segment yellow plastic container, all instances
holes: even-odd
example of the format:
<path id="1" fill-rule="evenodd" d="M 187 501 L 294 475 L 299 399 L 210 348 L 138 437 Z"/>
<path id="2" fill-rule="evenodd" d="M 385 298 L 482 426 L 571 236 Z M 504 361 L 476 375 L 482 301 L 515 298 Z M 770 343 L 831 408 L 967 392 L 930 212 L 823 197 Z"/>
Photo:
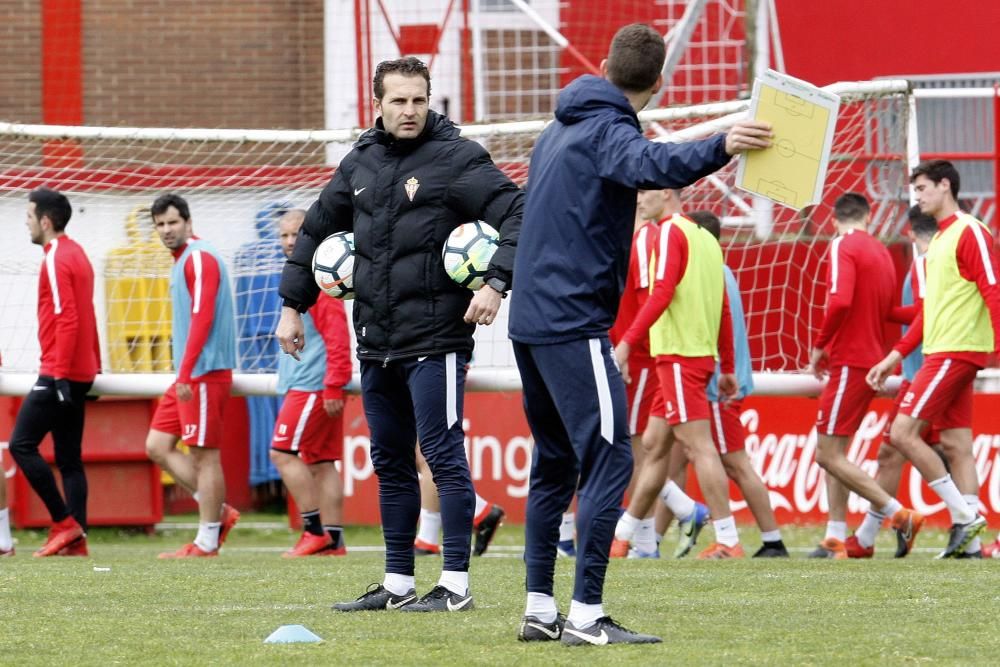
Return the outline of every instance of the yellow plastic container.
<path id="1" fill-rule="evenodd" d="M 107 337 L 111 372 L 168 372 L 172 370 L 171 347 L 171 306 L 169 292 L 169 276 L 172 265 L 171 255 L 155 237 L 148 207 L 137 207 L 127 217 L 125 223 L 127 244 L 108 253 L 105 270 L 107 317 Z"/>

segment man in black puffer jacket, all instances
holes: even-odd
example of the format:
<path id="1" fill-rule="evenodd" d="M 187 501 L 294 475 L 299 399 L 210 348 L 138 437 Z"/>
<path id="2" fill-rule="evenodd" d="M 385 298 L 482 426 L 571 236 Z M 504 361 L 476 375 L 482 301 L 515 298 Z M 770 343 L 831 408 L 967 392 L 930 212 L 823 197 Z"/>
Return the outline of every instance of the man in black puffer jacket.
<path id="1" fill-rule="evenodd" d="M 361 391 L 371 434 L 371 456 L 379 482 L 379 497 L 386 551 L 385 581 L 353 602 L 334 605 L 340 611 L 399 609 L 410 611 L 459 611 L 473 607 L 467 584 L 475 494 L 465 454 L 462 415 L 465 368 L 472 353 L 475 324 L 491 324 L 510 285 L 524 194 L 496 167 L 482 146 L 459 137 L 459 130 L 446 118 L 429 110 L 430 77 L 426 66 L 414 57 L 379 63 L 374 78 L 375 106 L 380 116 L 374 128 L 364 133 L 310 209 L 281 278 L 282 316 L 276 333 L 283 350 L 295 357 L 306 343 L 299 314 L 315 302 L 319 292 L 311 271 L 311 260 L 318 243 L 334 232 L 353 231 L 355 243 L 354 286 L 356 294 L 353 315 L 361 367 Z M 415 594 L 413 545 L 421 498 L 414 459 L 417 439 L 439 490 L 443 530 L 444 562 L 440 582 L 418 601 Z M 500 243 L 486 275 L 486 285 L 474 293 L 455 284 L 444 271 L 440 252 L 449 233 L 463 222 L 482 219 L 500 231 Z"/>

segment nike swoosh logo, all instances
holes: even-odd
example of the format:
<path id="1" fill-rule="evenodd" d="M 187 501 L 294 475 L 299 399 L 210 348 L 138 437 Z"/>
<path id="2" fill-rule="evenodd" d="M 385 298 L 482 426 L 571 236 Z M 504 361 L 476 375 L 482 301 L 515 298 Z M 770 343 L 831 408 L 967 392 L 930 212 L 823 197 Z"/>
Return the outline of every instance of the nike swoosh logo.
<path id="1" fill-rule="evenodd" d="M 526 627 L 531 627 L 541 632 L 550 638 L 554 640 L 560 638 L 560 633 L 558 629 L 554 630 L 551 630 L 545 626 L 533 623 L 526 623 Z"/>
<path id="2" fill-rule="evenodd" d="M 466 607 L 472 601 L 472 597 L 470 596 L 464 599 L 460 602 L 456 604 L 451 603 L 453 602 L 449 598 L 446 602 L 446 606 L 449 611 L 458 611 Z"/>
<path id="3" fill-rule="evenodd" d="M 354 196 L 357 196 L 366 189 L 367 186 L 360 188 L 354 190 Z"/>
<path id="4" fill-rule="evenodd" d="M 289 436 L 276 436 L 278 437 L 274 437 L 274 441 L 277 442 L 285 441 L 289 439 Z"/>
<path id="5" fill-rule="evenodd" d="M 33 386 L 32 391 L 41 391 L 46 390 L 49 388 L 45 386 Z"/>
<path id="6" fill-rule="evenodd" d="M 398 609 L 411 603 L 416 599 L 416 595 L 411 595 L 403 598 L 399 601 L 394 603 L 390 599 L 386 603 L 386 608 L 392 610 Z"/>
<path id="7" fill-rule="evenodd" d="M 429 357 L 425 356 L 421 356 L 423 357 L 418 357 L 416 361 L 421 362 L 427 359 Z"/>
<path id="8" fill-rule="evenodd" d="M 579 632 L 569 628 L 564 628 L 563 632 L 579 638 L 593 645 L 604 645 L 608 644 L 609 638 L 605 631 L 601 630 L 600 634 L 596 636 L 585 633 Z"/>

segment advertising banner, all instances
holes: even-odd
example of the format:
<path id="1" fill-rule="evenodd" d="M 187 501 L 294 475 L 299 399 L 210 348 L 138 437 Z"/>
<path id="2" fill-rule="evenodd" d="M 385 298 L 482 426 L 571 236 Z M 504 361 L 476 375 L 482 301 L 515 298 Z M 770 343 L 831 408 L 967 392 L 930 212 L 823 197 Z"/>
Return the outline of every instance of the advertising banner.
<path id="1" fill-rule="evenodd" d="M 812 524 L 826 522 L 827 501 L 824 474 L 816 463 L 816 399 L 793 397 L 750 397 L 743 402 L 741 418 L 746 430 L 746 452 L 770 491 L 771 501 L 780 523 Z M 466 449 L 477 494 L 505 508 L 508 522 L 522 523 L 528 489 L 532 443 L 518 393 L 470 393 L 465 396 Z M 351 398 L 347 409 L 344 456 L 345 519 L 347 523 L 378 523 L 377 482 L 368 455 L 369 435 L 358 398 Z M 1000 528 L 1000 395 L 976 394 L 974 416 L 974 452 L 981 485 L 981 508 L 993 528 Z M 890 399 L 874 400 L 859 430 L 848 446 L 849 457 L 873 475 L 877 470 L 877 456 L 891 405 Z M 897 498 L 905 505 L 927 515 L 931 524 L 946 528 L 950 522 L 947 510 L 914 469 L 906 464 Z M 739 523 L 752 523 L 752 517 L 736 486 L 731 484 L 731 504 Z M 868 502 L 852 494 L 849 503 L 849 524 L 859 524 Z M 699 495 L 691 472 L 688 489 L 695 497 Z"/>

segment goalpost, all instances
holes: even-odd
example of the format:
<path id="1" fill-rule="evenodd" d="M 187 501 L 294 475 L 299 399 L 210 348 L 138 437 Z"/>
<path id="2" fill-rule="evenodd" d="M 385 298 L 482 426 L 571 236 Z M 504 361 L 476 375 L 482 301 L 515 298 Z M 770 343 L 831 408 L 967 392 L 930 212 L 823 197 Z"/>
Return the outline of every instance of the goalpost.
<path id="1" fill-rule="evenodd" d="M 326 156 L 345 153 L 361 130 L 295 131 L 67 127 L 0 123 L 0 216 L 7 234 L 0 250 L 0 394 L 24 394 L 30 387 L 38 368 L 36 301 L 41 249 L 31 245 L 23 222 L 28 192 L 44 184 L 68 194 L 74 211 L 66 232 L 83 244 L 93 264 L 103 368 L 93 391 L 104 395 L 159 396 L 171 381 L 169 304 L 166 282 L 171 259 L 153 233 L 148 207 L 157 195 L 171 190 L 189 199 L 195 232 L 218 247 L 228 263 L 237 304 L 238 364 L 233 391 L 246 394 L 274 394 L 278 348 L 273 335 L 280 304 L 276 292 L 283 260 L 275 232 L 276 217 L 289 207 L 308 208 L 335 169 Z M 833 232 L 832 201 L 843 192 L 859 191 L 873 203 L 873 232 L 887 243 L 897 243 L 909 202 L 908 167 L 916 140 L 907 81 L 843 82 L 831 87 L 843 98 L 823 201 L 801 213 L 775 205 L 764 220 L 747 195 L 733 189 L 735 163 L 684 191 L 686 210 L 710 209 L 724 220 L 723 248 L 743 290 L 758 394 L 815 394 L 820 384 L 795 372 L 805 364 L 812 335 L 820 326 L 825 298 L 824 256 Z M 731 102 L 659 109 L 639 114 L 650 136 L 669 141 L 687 140 L 727 129 L 747 109 L 746 99 Z M 546 120 L 464 125 L 463 135 L 484 144 L 500 167 L 517 183 L 524 185 L 531 149 Z M 467 386 L 470 390 L 511 391 L 521 388 L 506 332 L 506 302 L 494 326 L 477 329 L 477 344 Z M 898 252 L 901 263 L 909 250 L 901 246 Z"/>

